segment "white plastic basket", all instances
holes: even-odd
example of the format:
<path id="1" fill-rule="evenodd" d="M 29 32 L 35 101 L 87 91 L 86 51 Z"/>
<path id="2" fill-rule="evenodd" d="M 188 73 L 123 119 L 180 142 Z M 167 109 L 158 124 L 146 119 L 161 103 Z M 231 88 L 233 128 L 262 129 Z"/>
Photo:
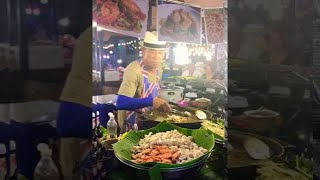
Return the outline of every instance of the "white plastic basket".
<path id="1" fill-rule="evenodd" d="M 51 117 L 55 117 L 58 112 L 59 107 L 59 103 L 54 101 L 44 100 L 42 101 L 34 101 L 19 103 L 14 103 L 10 104 L 10 114 L 9 112 L 10 119 L 20 123 L 30 123 L 37 122 L 45 121 L 49 120 L 44 117 L 48 116 Z M 55 120 L 55 118 L 51 120 Z"/>
<path id="2" fill-rule="evenodd" d="M 0 122 L 4 123 L 8 123 L 10 122 L 9 109 L 9 104 L 0 104 Z"/>
<path id="3" fill-rule="evenodd" d="M 107 103 L 113 104 L 115 105 L 117 101 L 118 96 L 114 94 L 109 94 L 107 95 L 103 95 L 95 96 L 96 100 L 96 103 L 103 104 L 109 104 Z"/>

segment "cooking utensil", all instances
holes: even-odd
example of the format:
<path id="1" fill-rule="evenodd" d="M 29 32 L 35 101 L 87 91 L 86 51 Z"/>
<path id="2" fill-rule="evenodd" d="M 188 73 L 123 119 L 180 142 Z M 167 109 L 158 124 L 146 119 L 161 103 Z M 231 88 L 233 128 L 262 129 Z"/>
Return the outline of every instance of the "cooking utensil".
<path id="1" fill-rule="evenodd" d="M 199 98 L 195 99 L 195 104 L 199 107 L 206 109 L 210 109 L 209 108 L 212 104 L 211 100 L 206 98 Z M 217 98 L 216 102 L 217 101 L 221 98 Z"/>
<path id="2" fill-rule="evenodd" d="M 159 98 L 163 99 L 167 101 L 178 102 L 181 100 L 183 100 L 183 93 L 184 89 L 183 87 L 175 86 L 174 84 L 170 84 L 167 86 L 162 86 L 159 91 Z"/>
<path id="3" fill-rule="evenodd" d="M 147 111 L 142 114 L 140 129 L 147 129 L 151 128 L 164 121 L 169 121 L 167 120 L 170 115 L 174 115 L 174 113 L 168 112 L 170 113 L 166 113 L 158 111 L 154 109 L 150 109 L 152 110 Z M 199 129 L 203 120 L 199 120 L 194 113 L 194 111 L 193 110 L 190 117 L 186 117 L 186 120 L 177 122 L 173 121 L 170 121 L 171 123 L 180 127 L 192 129 Z M 207 115 L 208 119 L 212 119 L 214 117 L 213 116 L 212 112 L 205 110 L 204 111 Z M 178 108 L 180 107 L 174 108 L 183 112 L 184 111 Z"/>
<path id="4" fill-rule="evenodd" d="M 186 107 L 180 107 L 177 103 L 171 102 L 169 100 L 169 104 L 174 105 L 188 112 L 195 112 L 196 117 L 201 120 L 203 120 L 207 118 L 207 114 L 201 110 L 196 110 Z"/>
<path id="5" fill-rule="evenodd" d="M 258 119 L 272 119 L 279 116 L 280 114 L 277 112 L 271 110 L 265 109 L 262 107 L 261 107 L 257 110 L 249 110 L 244 112 L 244 116 L 245 115 L 248 117 Z"/>
<path id="6" fill-rule="evenodd" d="M 244 167 L 262 164 L 266 162 L 265 160 L 255 160 L 250 157 L 250 156 L 243 147 L 242 142 L 247 138 L 253 137 L 258 139 L 264 142 L 270 149 L 271 155 L 271 159 L 281 157 L 284 153 L 284 148 L 280 143 L 273 139 L 255 134 L 236 130 L 229 130 L 228 137 L 228 142 L 232 145 L 234 149 L 232 151 L 228 151 L 228 162 L 227 167 L 230 168 L 235 168 Z"/>
<path id="7" fill-rule="evenodd" d="M 186 167 L 182 168 L 168 169 L 161 169 L 157 164 L 154 166 L 147 168 L 142 166 L 138 166 L 130 163 L 127 161 L 126 161 L 120 157 L 115 153 L 115 154 L 119 161 L 128 166 L 132 168 L 136 169 L 140 171 L 147 171 L 150 177 L 148 178 L 152 178 L 170 179 L 187 178 L 185 179 L 195 176 L 199 172 L 205 163 L 209 156 L 208 156 L 200 161 L 191 166 Z M 160 172 L 159 173 L 159 168 L 160 170 Z"/>
<path id="8" fill-rule="evenodd" d="M 172 108 L 171 111 L 171 112 L 176 114 L 180 116 L 189 117 L 186 113 L 184 113 Z"/>

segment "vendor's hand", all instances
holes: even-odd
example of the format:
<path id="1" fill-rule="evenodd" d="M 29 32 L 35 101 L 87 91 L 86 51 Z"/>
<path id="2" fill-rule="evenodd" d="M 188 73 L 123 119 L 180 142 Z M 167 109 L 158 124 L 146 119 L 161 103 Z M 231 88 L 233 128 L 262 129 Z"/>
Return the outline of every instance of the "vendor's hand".
<path id="1" fill-rule="evenodd" d="M 162 99 L 156 97 L 156 98 L 153 99 L 153 107 L 158 110 L 164 112 L 170 112 L 171 110 L 171 108 L 168 102 Z"/>

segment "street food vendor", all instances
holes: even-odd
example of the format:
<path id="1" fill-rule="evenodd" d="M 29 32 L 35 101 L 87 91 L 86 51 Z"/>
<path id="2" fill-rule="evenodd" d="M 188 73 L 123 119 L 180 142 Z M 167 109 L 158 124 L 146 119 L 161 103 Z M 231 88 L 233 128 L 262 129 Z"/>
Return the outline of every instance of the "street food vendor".
<path id="1" fill-rule="evenodd" d="M 91 67 L 92 59 L 92 27 L 88 27 L 78 38 L 76 42 L 75 49 L 73 53 L 73 58 L 72 67 L 65 84 L 60 98 L 61 102 L 59 109 L 57 120 L 57 130 L 61 138 L 60 141 L 60 164 L 64 179 L 80 179 L 79 175 L 73 173 L 74 169 L 78 161 L 81 160 L 82 151 L 91 145 L 91 139 L 92 133 L 91 129 L 92 121 L 92 102 L 91 98 L 92 94 L 92 82 L 91 77 L 92 71 Z"/>
<path id="2" fill-rule="evenodd" d="M 122 129 L 122 131 L 126 129 L 133 129 L 135 124 L 137 123 L 137 116 L 136 111 L 144 112 L 152 107 L 160 111 L 167 112 L 171 111 L 170 105 L 165 100 L 158 98 L 160 86 L 159 85 L 159 78 L 157 75 L 165 56 L 167 45 L 166 47 L 166 42 L 158 41 L 158 36 L 157 38 L 156 32 L 146 32 L 146 34 L 143 42 L 140 43 L 141 47 L 142 54 L 142 58 L 129 64 L 124 71 L 123 80 L 118 93 L 117 107 L 118 111 L 118 121 L 119 125 Z"/>

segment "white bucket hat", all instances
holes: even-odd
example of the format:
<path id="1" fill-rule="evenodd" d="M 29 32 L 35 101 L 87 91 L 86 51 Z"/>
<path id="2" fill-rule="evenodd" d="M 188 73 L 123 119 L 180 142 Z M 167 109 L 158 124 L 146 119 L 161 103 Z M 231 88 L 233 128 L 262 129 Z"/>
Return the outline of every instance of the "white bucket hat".
<path id="1" fill-rule="evenodd" d="M 146 48 L 155 49 L 163 49 L 163 50 L 167 48 L 167 43 L 164 41 L 158 41 L 158 37 L 156 32 L 155 31 L 151 32 L 147 31 L 145 35 L 145 36 L 144 40 L 139 43 L 140 45 L 141 46 Z"/>

